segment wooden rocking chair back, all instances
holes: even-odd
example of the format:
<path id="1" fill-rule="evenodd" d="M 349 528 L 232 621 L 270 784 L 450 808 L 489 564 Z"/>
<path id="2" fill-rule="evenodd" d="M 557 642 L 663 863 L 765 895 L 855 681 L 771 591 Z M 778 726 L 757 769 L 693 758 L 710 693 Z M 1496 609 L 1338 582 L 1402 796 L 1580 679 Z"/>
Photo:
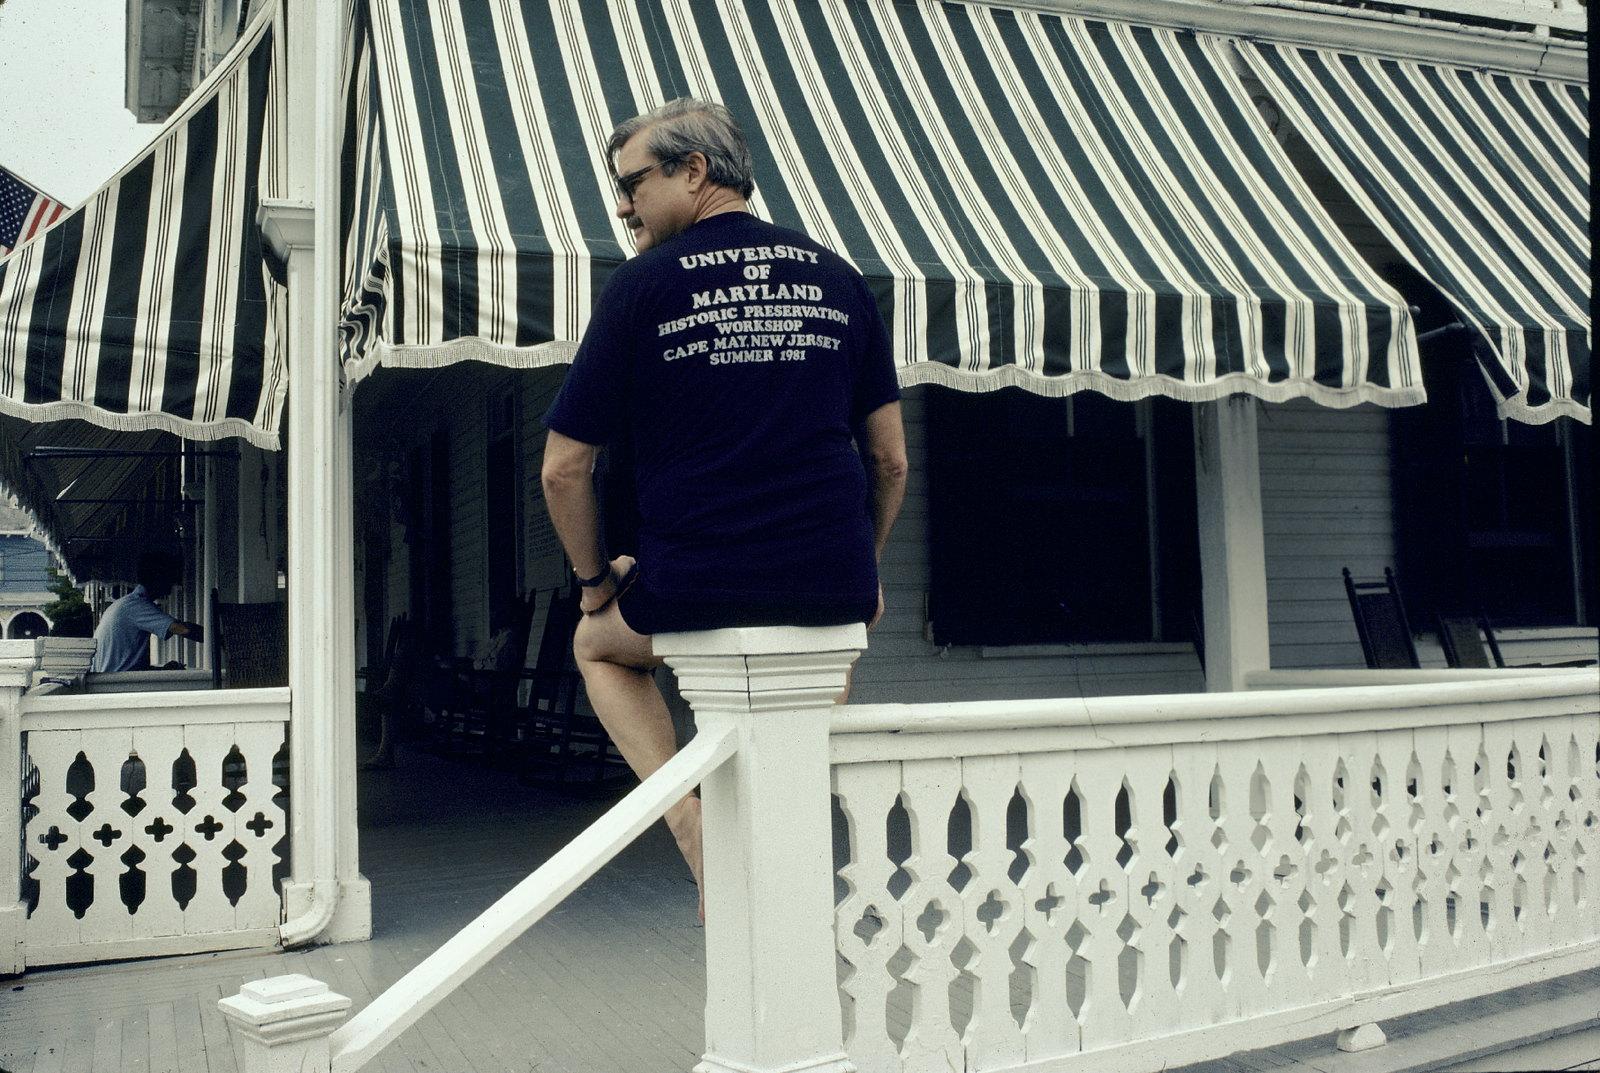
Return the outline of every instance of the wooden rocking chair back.
<path id="1" fill-rule="evenodd" d="M 1383 580 L 1355 580 L 1347 566 L 1341 571 L 1366 663 L 1369 668 L 1414 669 L 1421 666 L 1394 572 L 1391 568 L 1385 568 Z"/>

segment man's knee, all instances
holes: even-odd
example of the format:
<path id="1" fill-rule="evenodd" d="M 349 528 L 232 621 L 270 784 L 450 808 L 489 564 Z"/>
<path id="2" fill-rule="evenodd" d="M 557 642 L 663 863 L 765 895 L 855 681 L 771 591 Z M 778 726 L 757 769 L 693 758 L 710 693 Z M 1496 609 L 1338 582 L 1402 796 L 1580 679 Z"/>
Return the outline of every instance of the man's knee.
<path id="1" fill-rule="evenodd" d="M 606 647 L 603 642 L 603 631 L 599 630 L 595 619 L 587 616 L 580 619 L 574 637 L 574 654 L 581 671 L 585 664 L 606 661 Z"/>

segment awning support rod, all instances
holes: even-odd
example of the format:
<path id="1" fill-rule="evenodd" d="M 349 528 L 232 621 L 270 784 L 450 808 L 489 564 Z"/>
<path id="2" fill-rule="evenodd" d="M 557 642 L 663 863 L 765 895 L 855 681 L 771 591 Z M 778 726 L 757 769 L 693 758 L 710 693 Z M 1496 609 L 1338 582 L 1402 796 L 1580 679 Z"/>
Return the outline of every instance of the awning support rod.
<path id="1" fill-rule="evenodd" d="M 22 454 L 25 461 L 35 458 L 73 457 L 92 458 L 143 457 L 179 458 L 183 457 L 214 456 L 237 459 L 238 451 L 228 449 L 197 449 L 188 451 L 165 449 L 123 449 L 58 446 L 42 446 L 29 449 Z"/>
<path id="2" fill-rule="evenodd" d="M 1419 344 L 1448 333 L 1466 329 L 1468 326 L 1458 320 L 1445 325 L 1419 334 L 1417 340 Z"/>

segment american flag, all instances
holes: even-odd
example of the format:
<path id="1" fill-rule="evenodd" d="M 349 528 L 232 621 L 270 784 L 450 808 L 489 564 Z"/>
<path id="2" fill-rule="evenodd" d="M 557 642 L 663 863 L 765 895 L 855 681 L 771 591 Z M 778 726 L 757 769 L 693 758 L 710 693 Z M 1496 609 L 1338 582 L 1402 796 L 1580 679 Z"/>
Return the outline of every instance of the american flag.
<path id="1" fill-rule="evenodd" d="M 4 257 L 15 247 L 48 228 L 67 210 L 65 205 L 43 194 L 16 177 L 4 168 L 0 166 L 0 257 Z"/>

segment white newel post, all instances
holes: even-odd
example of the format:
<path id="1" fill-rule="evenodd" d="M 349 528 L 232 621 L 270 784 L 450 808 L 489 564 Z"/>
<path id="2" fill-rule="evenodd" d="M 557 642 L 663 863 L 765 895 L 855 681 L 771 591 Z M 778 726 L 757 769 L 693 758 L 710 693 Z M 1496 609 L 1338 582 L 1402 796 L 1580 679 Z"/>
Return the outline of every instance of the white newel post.
<path id="1" fill-rule="evenodd" d="M 1200 542 L 1205 668 L 1208 692 L 1243 690 L 1248 673 L 1270 669 L 1267 597 L 1256 400 L 1249 396 L 1235 395 L 1195 407 L 1197 513 Z"/>
<path id="2" fill-rule="evenodd" d="M 702 731 L 732 725 L 738 751 L 703 783 L 707 972 L 706 1053 L 695 1073 L 855 1073 L 844 1050 L 835 963 L 829 749 L 830 708 L 845 685 L 847 670 L 866 646 L 865 627 L 857 626 L 744 628 L 655 636 L 654 649 L 671 667 Z"/>
<path id="3" fill-rule="evenodd" d="M 20 702 L 23 693 L 29 686 L 38 659 L 35 640 L 0 641 L 0 780 L 4 781 L 0 788 L 0 976 L 18 974 L 25 968 L 23 941 L 27 911 L 21 895 L 21 863 L 22 831 L 21 790 L 22 768 Z"/>
<path id="4" fill-rule="evenodd" d="M 330 1069 L 329 1037 L 344 1019 L 352 1000 L 330 990 L 326 984 L 305 975 L 287 975 L 245 982 L 238 994 L 219 1000 L 218 1007 L 232 1026 L 240 1045 L 241 1073 L 327 1073 Z"/>

